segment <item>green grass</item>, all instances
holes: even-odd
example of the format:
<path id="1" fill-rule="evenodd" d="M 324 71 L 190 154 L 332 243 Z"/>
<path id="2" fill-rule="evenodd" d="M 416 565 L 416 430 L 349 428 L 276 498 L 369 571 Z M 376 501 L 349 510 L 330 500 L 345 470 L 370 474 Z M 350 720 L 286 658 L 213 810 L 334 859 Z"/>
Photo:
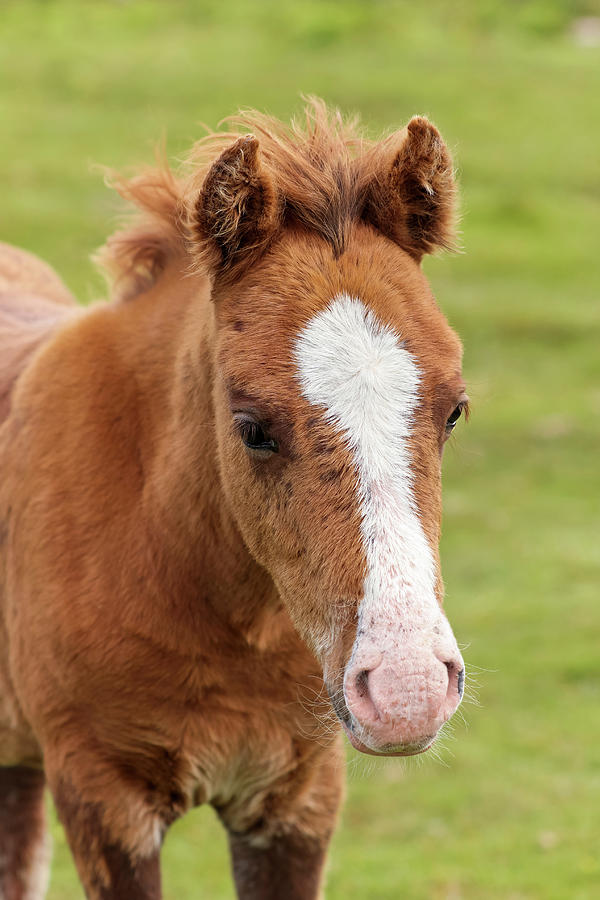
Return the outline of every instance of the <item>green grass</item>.
<path id="1" fill-rule="evenodd" d="M 446 452 L 443 557 L 449 615 L 478 683 L 479 706 L 464 706 L 468 728 L 459 722 L 441 754 L 444 763 L 352 762 L 345 813 L 332 848 L 327 895 L 331 900 L 530 898 L 587 900 L 600 891 L 600 666 L 598 653 L 600 392 L 598 235 L 600 111 L 600 49 L 578 47 L 568 35 L 572 16 L 597 12 L 593 3 L 575 2 L 342 2 L 91 2 L 5 2 L 0 15 L 0 158 L 5 185 L 0 206 L 1 237 L 35 251 L 55 265 L 84 303 L 104 290 L 87 257 L 111 229 L 118 205 L 89 167 L 92 162 L 126 167 L 151 158 L 153 144 L 165 133 L 170 154 L 181 155 L 202 129 L 241 106 L 258 106 L 286 118 L 299 107 L 298 93 L 316 93 L 348 110 L 358 110 L 373 132 L 403 124 L 412 113 L 426 113 L 439 125 L 456 155 L 462 184 L 464 255 L 430 260 L 425 265 L 440 302 L 463 338 L 473 417 Z M 172 828 L 163 854 L 167 900 L 233 897 L 223 835 L 211 810 L 200 809 Z M 50 900 L 81 899 L 62 832 L 57 828 Z"/>

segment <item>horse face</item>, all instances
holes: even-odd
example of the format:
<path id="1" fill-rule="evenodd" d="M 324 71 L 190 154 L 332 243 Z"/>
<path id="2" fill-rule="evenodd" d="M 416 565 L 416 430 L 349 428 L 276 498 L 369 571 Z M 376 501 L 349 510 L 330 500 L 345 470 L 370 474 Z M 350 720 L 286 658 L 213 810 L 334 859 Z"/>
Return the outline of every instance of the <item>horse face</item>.
<path id="1" fill-rule="evenodd" d="M 355 160 L 326 124 L 317 122 L 302 150 L 295 136 L 267 143 L 264 166 L 254 137 L 241 138 L 212 165 L 193 208 L 192 231 L 213 274 L 218 335 L 215 360 L 215 405 L 223 488 L 246 545 L 271 576 L 295 626 L 321 662 L 332 704 L 355 748 L 371 753 L 406 754 L 424 751 L 461 701 L 464 665 L 442 607 L 438 550 L 441 510 L 440 466 L 443 443 L 466 402 L 460 371 L 461 346 L 435 304 L 419 266 L 422 254 L 451 240 L 448 229 L 454 185 L 450 158 L 436 130 L 424 120 L 415 118 L 403 132 Z"/>
<path id="2" fill-rule="evenodd" d="M 436 306 L 419 267 L 411 257 L 363 225 L 356 228 L 345 255 L 337 259 L 319 239 L 287 234 L 218 307 L 216 404 L 224 488 L 245 541 L 256 558 L 270 572 L 295 625 L 322 663 L 325 681 L 335 709 L 355 747 L 374 753 L 411 753 L 425 749 L 462 699 L 463 663 L 441 605 L 442 593 L 438 556 L 441 508 L 440 466 L 443 443 L 466 398 L 460 375 L 460 344 Z"/>

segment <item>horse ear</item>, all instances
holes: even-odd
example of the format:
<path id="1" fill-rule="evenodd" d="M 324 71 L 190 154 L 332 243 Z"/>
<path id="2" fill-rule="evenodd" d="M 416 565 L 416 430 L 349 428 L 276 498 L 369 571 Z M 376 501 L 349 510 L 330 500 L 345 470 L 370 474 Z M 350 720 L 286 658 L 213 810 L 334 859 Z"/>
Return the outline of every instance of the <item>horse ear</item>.
<path id="1" fill-rule="evenodd" d="M 438 131 L 428 120 L 422 117 L 413 117 L 402 133 L 402 144 L 395 151 L 391 161 L 388 155 L 381 171 L 368 187 L 363 217 L 418 260 L 425 254 L 440 248 L 451 248 L 454 244 L 454 229 L 456 186 L 451 156 Z"/>
<path id="2" fill-rule="evenodd" d="M 209 169 L 195 205 L 192 227 L 194 242 L 204 243 L 203 253 L 215 277 L 232 277 L 262 254 L 280 224 L 282 205 L 272 178 L 261 164 L 258 140 L 252 134 L 240 138 L 225 150 Z"/>

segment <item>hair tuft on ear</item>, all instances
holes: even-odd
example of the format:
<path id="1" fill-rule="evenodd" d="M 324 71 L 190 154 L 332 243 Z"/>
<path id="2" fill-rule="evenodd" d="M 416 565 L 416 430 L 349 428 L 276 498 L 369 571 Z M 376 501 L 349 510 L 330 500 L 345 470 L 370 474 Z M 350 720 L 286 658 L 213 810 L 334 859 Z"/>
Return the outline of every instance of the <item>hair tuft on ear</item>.
<path id="1" fill-rule="evenodd" d="M 253 135 L 244 135 L 224 150 L 208 171 L 196 200 L 188 216 L 188 232 L 192 243 L 216 279 L 233 277 L 261 255 L 279 227 L 282 215 L 282 204 L 272 178 L 260 161 L 259 140 Z"/>
<path id="2" fill-rule="evenodd" d="M 391 160 L 389 151 L 383 155 L 379 173 L 367 189 L 363 217 L 418 260 L 425 254 L 440 248 L 453 248 L 455 241 L 455 220 L 456 186 L 451 156 L 437 129 L 425 117 L 414 117 L 400 134 L 401 143 L 398 148 L 398 135 L 392 143 L 393 150 Z"/>

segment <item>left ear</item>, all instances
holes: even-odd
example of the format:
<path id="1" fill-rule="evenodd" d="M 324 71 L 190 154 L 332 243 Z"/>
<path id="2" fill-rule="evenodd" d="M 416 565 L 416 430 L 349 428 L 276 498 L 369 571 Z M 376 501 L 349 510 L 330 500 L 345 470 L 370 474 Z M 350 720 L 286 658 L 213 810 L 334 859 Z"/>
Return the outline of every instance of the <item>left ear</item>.
<path id="1" fill-rule="evenodd" d="M 367 188 L 363 218 L 404 249 L 419 262 L 424 254 L 433 252 L 439 248 L 451 248 L 454 243 L 454 228 L 456 187 L 451 156 L 438 131 L 428 120 L 422 117 L 413 117 L 401 135 L 402 145 L 381 166 L 381 170 Z"/>

